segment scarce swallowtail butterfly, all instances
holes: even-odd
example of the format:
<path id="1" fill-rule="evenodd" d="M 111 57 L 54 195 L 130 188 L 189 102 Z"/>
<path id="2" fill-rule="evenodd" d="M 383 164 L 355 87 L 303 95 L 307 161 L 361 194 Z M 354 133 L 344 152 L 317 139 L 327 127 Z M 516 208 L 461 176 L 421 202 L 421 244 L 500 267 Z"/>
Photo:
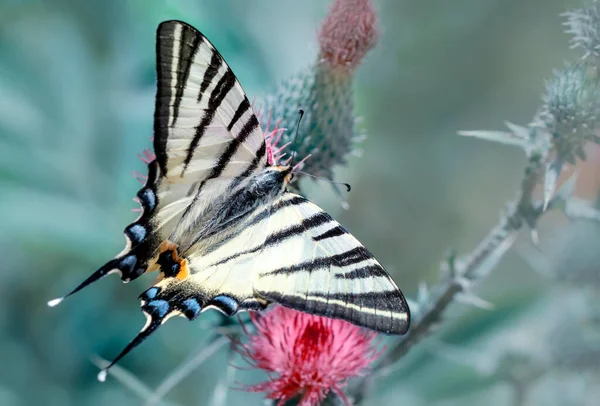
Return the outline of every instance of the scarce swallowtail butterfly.
<path id="1" fill-rule="evenodd" d="M 70 292 L 68 296 L 111 273 L 117 273 L 125 283 L 151 271 L 159 271 L 158 281 L 140 296 L 147 322 L 135 339 L 117 356 L 111 366 L 146 338 L 171 316 L 183 316 L 191 320 L 207 309 L 214 308 L 230 316 L 242 311 L 263 309 L 273 302 L 307 313 L 346 320 L 360 326 L 388 334 L 404 334 L 409 326 L 409 309 L 402 293 L 381 265 L 348 231 L 318 207 L 303 197 L 288 191 L 287 187 L 293 176 L 293 166 L 272 164 L 267 157 L 267 143 L 251 104 L 233 72 L 219 53 L 203 35 L 191 26 L 179 21 L 165 21 L 158 26 L 156 48 L 157 90 L 154 121 L 154 159 L 149 160 L 147 180 L 137 195 L 142 207 L 140 218 L 125 228 L 126 248 Z M 52 307 L 65 297 L 48 302 Z M 106 374 L 104 369 L 99 376 L 102 381 Z"/>

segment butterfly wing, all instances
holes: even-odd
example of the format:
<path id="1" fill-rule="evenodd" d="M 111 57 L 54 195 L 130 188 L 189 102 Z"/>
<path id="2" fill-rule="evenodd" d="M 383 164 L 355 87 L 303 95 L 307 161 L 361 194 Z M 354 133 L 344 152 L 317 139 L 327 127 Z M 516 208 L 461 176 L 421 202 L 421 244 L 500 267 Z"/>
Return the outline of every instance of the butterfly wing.
<path id="1" fill-rule="evenodd" d="M 179 21 L 168 21 L 160 24 L 157 31 L 157 91 L 154 127 L 154 149 L 161 173 L 164 179 L 161 199 L 166 210 L 164 216 L 159 215 L 158 221 L 165 237 L 186 247 L 191 229 L 199 227 L 198 220 L 206 216 L 214 202 L 224 198 L 244 182 L 252 173 L 265 167 L 267 163 L 265 138 L 256 116 L 246 95 L 233 72 L 216 49 L 199 31 L 187 24 Z"/>
<path id="2" fill-rule="evenodd" d="M 148 175 L 144 186 L 137 195 L 142 207 L 142 213 L 136 221 L 125 228 L 126 247 L 117 257 L 108 262 L 72 291 L 69 295 L 110 273 L 119 273 L 125 282 L 134 279 L 153 267 L 151 261 L 156 255 L 160 243 L 166 239 L 185 245 L 191 229 L 201 226 L 202 219 L 210 216 L 210 209 L 215 201 L 225 199 L 255 171 L 263 169 L 267 164 L 265 139 L 256 116 L 249 101 L 231 69 L 210 42 L 196 29 L 181 21 L 167 21 L 160 24 L 157 30 L 157 91 L 154 124 L 154 152 L 148 161 Z M 62 298 L 51 302 L 57 305 Z"/>
<path id="3" fill-rule="evenodd" d="M 196 29 L 180 21 L 168 21 L 160 24 L 157 31 L 157 91 L 154 128 L 154 150 L 162 173 L 170 182 L 192 184 L 222 177 L 233 178 L 248 174 L 266 163 L 266 148 L 264 136 L 249 101 L 231 69 L 210 42 Z"/>
<path id="4" fill-rule="evenodd" d="M 229 315 L 245 310 L 262 308 L 272 301 L 301 311 L 333 318 L 343 319 L 363 327 L 389 334 L 405 334 L 409 325 L 409 308 L 401 292 L 381 265 L 350 233 L 317 206 L 301 196 L 287 192 L 270 206 L 257 209 L 238 230 L 210 251 L 197 256 L 192 252 L 188 258 L 191 276 L 183 281 L 172 278 L 165 279 L 142 295 L 146 312 L 153 309 L 155 302 L 164 303 L 169 312 L 181 314 L 191 319 L 207 308 L 216 308 Z"/>
<path id="5" fill-rule="evenodd" d="M 328 317 L 343 319 L 357 325 L 388 334 L 404 334 L 408 330 L 410 319 L 409 309 L 403 295 L 387 272 L 366 248 L 344 228 L 316 205 L 299 196 L 287 193 L 284 199 L 294 199 L 298 204 L 291 205 L 286 213 L 273 221 L 263 249 L 254 261 L 263 264 L 254 284 L 255 293 L 268 300 L 297 310 Z"/>

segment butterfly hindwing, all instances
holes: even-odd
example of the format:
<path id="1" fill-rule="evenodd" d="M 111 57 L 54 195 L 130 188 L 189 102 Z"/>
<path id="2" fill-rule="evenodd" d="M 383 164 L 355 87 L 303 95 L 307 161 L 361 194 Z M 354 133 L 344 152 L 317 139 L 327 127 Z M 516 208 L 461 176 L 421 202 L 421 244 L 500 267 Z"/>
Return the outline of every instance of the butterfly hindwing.
<path id="1" fill-rule="evenodd" d="M 256 261 L 263 264 L 254 285 L 255 292 L 266 299 L 302 311 L 323 316 L 343 319 L 363 327 L 389 334 L 404 334 L 408 328 L 410 315 L 407 304 L 402 294 L 389 275 L 368 250 L 344 228 L 316 205 L 298 195 L 286 193 L 283 199 L 294 199 L 298 203 L 291 206 L 284 219 L 274 222 L 265 243 L 265 249 L 257 256 Z"/>
<path id="2" fill-rule="evenodd" d="M 402 334 L 407 330 L 409 322 L 409 310 L 403 295 L 378 261 L 346 230 L 326 213 L 305 198 L 291 193 L 286 193 L 269 206 L 256 209 L 236 231 L 208 250 L 189 254 L 190 277 L 182 282 L 173 277 L 156 285 L 160 290 L 157 300 L 168 300 L 171 311 L 182 311 L 181 303 L 191 299 L 201 309 L 214 306 L 230 316 L 239 311 L 263 307 L 272 301 L 304 312 L 346 320 L 358 325 L 389 334 Z"/>

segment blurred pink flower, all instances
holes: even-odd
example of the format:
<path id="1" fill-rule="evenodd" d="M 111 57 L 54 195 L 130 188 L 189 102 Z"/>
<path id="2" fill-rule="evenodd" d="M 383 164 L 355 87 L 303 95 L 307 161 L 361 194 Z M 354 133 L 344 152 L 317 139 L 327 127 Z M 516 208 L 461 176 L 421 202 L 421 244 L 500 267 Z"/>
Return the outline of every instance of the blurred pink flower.
<path id="1" fill-rule="evenodd" d="M 283 405 L 289 400 L 299 397 L 299 406 L 310 406 L 317 405 L 324 400 L 329 391 L 333 391 L 347 405 L 351 404 L 342 391 L 349 378 L 361 375 L 365 370 L 380 354 L 374 341 L 376 334 L 362 329 L 345 321 L 306 314 L 276 305 L 264 314 L 252 314 L 252 320 L 256 328 L 256 333 L 249 335 L 249 343 L 238 346 L 239 353 L 254 367 L 267 371 L 270 379 L 265 382 L 245 387 L 246 390 L 254 392 L 267 392 L 267 398 L 279 401 L 278 405 Z"/>
<path id="2" fill-rule="evenodd" d="M 377 27 L 377 16 L 370 0 L 335 0 L 321 28 L 319 35 L 319 41 L 321 52 L 321 58 L 332 66 L 352 70 L 358 65 L 364 56 L 376 43 L 379 35 Z"/>

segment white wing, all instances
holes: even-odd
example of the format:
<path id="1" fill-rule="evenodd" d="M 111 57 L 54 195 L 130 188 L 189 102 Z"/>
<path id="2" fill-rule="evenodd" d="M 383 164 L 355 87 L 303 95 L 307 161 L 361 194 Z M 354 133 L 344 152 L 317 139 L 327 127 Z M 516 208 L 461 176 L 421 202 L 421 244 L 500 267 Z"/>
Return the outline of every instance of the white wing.
<path id="1" fill-rule="evenodd" d="M 296 195 L 287 194 L 286 199 L 296 199 L 300 203 L 289 207 L 292 213 L 273 223 L 264 248 L 255 260 L 264 264 L 254 285 L 255 292 L 266 299 L 302 311 L 323 316 L 343 319 L 358 325 L 389 334 L 405 334 L 409 325 L 409 310 L 403 295 L 385 270 L 367 249 L 336 221 L 314 204 Z"/>
<path id="2" fill-rule="evenodd" d="M 231 69 L 210 42 L 196 29 L 180 21 L 168 21 L 160 24 L 157 31 L 157 92 L 155 114 L 155 127 L 154 149 L 161 173 L 165 178 L 161 188 L 159 199 L 168 210 L 158 214 L 158 224 L 169 230 L 168 239 L 185 246 L 184 239 L 210 209 L 212 202 L 225 196 L 242 183 L 252 173 L 265 167 L 267 162 L 265 139 L 249 101 Z"/>
<path id="3" fill-rule="evenodd" d="M 249 216 L 244 224 L 211 248 L 188 256 L 190 276 L 182 280 L 172 277 L 164 279 L 142 294 L 142 309 L 148 320 L 140 332 L 98 377 L 103 380 L 108 369 L 143 341 L 171 316 L 180 315 L 192 320 L 206 309 L 216 308 L 228 315 L 251 309 L 261 309 L 273 302 L 299 310 L 328 317 L 343 319 L 360 326 L 388 334 L 405 334 L 410 324 L 409 309 L 403 295 L 383 268 L 361 244 L 327 214 L 301 196 L 286 193 L 270 206 L 258 208 Z"/>
<path id="4" fill-rule="evenodd" d="M 190 231 L 211 215 L 210 209 L 215 201 L 226 198 L 238 188 L 243 187 L 245 180 L 253 173 L 264 168 L 267 164 L 265 139 L 249 101 L 232 71 L 219 53 L 202 34 L 188 24 L 177 21 L 168 21 L 160 24 L 157 30 L 157 89 L 154 130 L 154 153 L 157 158 L 148 163 L 148 176 L 144 187 L 136 194 L 142 206 L 142 213 L 136 221 L 125 228 L 127 246 L 118 256 L 104 265 L 73 290 L 71 294 L 112 272 L 118 272 L 124 281 L 135 279 L 148 270 L 161 242 L 169 240 L 185 247 L 193 236 Z"/>
<path id="5" fill-rule="evenodd" d="M 324 316 L 343 319 L 358 325 L 388 334 L 405 334 L 409 324 L 409 309 L 402 294 L 385 270 L 357 240 L 320 208 L 297 194 L 286 193 L 271 206 L 256 210 L 242 227 L 210 251 L 188 256 L 192 276 L 182 282 L 170 277 L 149 290 L 151 297 L 142 296 L 146 306 L 156 300 L 169 304 L 169 310 L 194 318 L 205 308 L 215 307 L 230 315 L 242 310 L 261 308 L 272 301 L 301 311 Z"/>

